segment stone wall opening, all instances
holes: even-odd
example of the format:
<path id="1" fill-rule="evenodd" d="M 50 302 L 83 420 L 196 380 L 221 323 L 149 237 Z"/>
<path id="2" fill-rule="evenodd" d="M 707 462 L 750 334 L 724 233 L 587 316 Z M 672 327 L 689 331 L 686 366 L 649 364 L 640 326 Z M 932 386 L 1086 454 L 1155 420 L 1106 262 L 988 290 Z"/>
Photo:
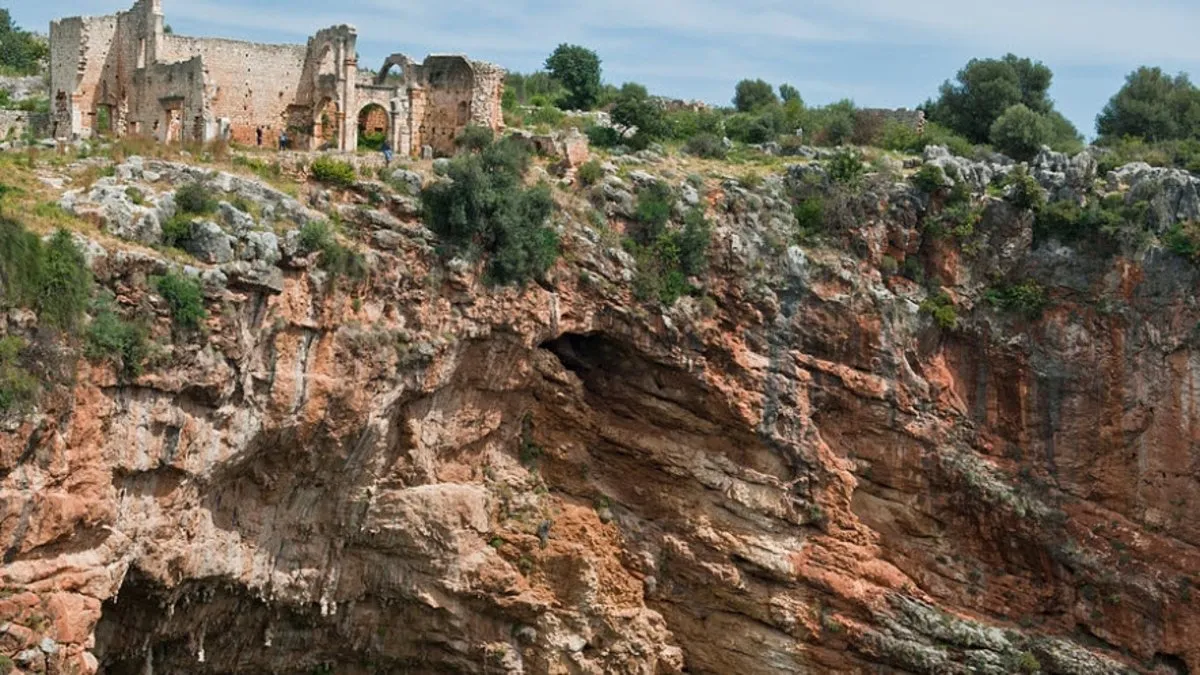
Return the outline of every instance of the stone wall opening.
<path id="1" fill-rule="evenodd" d="M 387 138 L 390 128 L 390 116 L 386 108 L 376 103 L 370 103 L 360 111 L 358 118 L 358 148 L 378 150 Z"/>
<path id="2" fill-rule="evenodd" d="M 337 148 L 339 139 L 338 109 L 335 101 L 326 96 L 317 106 L 314 114 L 312 140 L 314 149 L 328 149 Z"/>
<path id="3" fill-rule="evenodd" d="M 113 106 L 101 104 L 96 106 L 95 129 L 96 134 L 104 136 L 109 135 L 113 132 L 114 127 L 113 120 Z"/>

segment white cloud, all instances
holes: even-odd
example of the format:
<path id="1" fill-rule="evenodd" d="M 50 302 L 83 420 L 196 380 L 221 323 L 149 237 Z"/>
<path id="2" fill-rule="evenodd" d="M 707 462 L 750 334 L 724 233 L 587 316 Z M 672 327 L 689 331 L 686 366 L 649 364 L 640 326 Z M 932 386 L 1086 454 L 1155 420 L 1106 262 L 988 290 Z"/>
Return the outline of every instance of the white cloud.
<path id="1" fill-rule="evenodd" d="M 813 0 L 827 8 L 872 26 L 871 39 L 898 44 L 961 44 L 985 52 L 1011 51 L 1060 63 L 1083 64 L 1143 62 L 1162 60 L 1177 62 L 1200 61 L 1200 43 L 1194 36 L 1200 21 L 1200 5 L 1179 3 L 1168 0 L 1117 1 L 1107 0 L 920 0 L 899 3 L 894 0 Z"/>

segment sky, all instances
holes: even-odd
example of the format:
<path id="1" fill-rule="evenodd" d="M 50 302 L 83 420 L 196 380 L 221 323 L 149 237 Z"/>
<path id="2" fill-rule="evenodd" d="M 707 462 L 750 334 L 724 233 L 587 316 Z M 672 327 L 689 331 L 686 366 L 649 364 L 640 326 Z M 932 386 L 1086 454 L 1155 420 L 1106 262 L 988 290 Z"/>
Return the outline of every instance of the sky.
<path id="1" fill-rule="evenodd" d="M 656 94 L 728 105 L 736 82 L 746 77 L 796 85 L 808 105 L 848 98 L 863 107 L 916 107 L 973 57 L 997 57 L 1009 52 L 1044 62 L 1055 72 L 1051 93 L 1061 111 L 1087 136 L 1093 135 L 1095 117 L 1133 69 L 1144 64 L 1200 75 L 1200 3 L 1190 0 L 778 0 L 421 0 L 163 0 L 166 21 L 178 34 L 226 37 L 268 42 L 302 42 L 325 26 L 347 23 L 358 27 L 360 66 L 375 68 L 391 53 L 404 52 L 419 59 L 427 53 L 460 52 L 522 72 L 536 71 L 559 42 L 581 44 L 599 52 L 606 82 L 640 81 Z M 133 0 L 2 0 L 20 26 L 46 33 L 51 18 L 83 14 L 107 14 L 127 8 Z"/>

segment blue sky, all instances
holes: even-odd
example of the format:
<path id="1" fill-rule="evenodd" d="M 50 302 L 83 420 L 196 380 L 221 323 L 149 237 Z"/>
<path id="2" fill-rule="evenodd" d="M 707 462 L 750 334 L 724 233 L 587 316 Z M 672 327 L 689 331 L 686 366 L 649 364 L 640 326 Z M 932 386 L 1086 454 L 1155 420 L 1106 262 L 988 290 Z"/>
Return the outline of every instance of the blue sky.
<path id="1" fill-rule="evenodd" d="M 929 97 L 971 57 L 999 56 L 1009 51 L 1044 61 L 1056 73 L 1051 93 L 1060 108 L 1085 134 L 1093 134 L 1095 116 L 1130 71 L 1142 63 L 1200 75 L 1200 41 L 1193 36 L 1200 25 L 1200 4 L 1192 0 L 688 0 L 439 0 L 163 0 L 167 20 L 178 33 L 279 42 L 302 42 L 320 27 L 348 22 L 358 28 L 362 64 L 375 68 L 390 53 L 402 51 L 418 58 L 429 52 L 463 52 L 522 72 L 536 69 L 559 42 L 579 43 L 595 49 L 603 59 L 606 82 L 639 81 L 658 94 L 728 104 L 735 82 L 745 76 L 795 84 L 810 105 L 848 98 L 865 107 L 913 107 Z M 115 0 L 20 0 L 9 5 L 17 24 L 45 32 L 51 17 L 111 13 L 132 3 Z"/>

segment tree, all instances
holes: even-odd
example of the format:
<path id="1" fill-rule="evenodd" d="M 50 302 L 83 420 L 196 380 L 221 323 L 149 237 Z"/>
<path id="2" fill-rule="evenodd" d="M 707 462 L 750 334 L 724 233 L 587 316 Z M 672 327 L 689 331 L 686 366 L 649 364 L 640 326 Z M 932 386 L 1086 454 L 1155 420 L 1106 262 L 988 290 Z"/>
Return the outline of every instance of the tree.
<path id="1" fill-rule="evenodd" d="M 1035 113 L 1046 114 L 1053 110 L 1053 104 L 1047 93 L 1052 80 L 1052 71 L 1042 63 L 1008 54 L 1000 59 L 972 59 L 956 76 L 957 83 L 946 81 L 941 87 L 939 100 L 925 104 L 925 108 L 930 120 L 943 125 L 961 134 L 974 143 L 988 142 L 992 126 L 1003 113 L 1016 104 L 1022 104 Z"/>
<path id="2" fill-rule="evenodd" d="M 1117 138 L 1126 136 L 1139 137 L 1149 141 L 1172 140 L 1200 136 L 1200 92 L 1184 73 L 1171 77 L 1159 68 L 1142 67 L 1127 76 L 1125 84 L 1111 99 L 1097 119 L 1097 131 L 1102 137 Z"/>
<path id="3" fill-rule="evenodd" d="M 1023 104 L 1019 103 L 1010 107 L 993 123 L 990 133 L 990 141 L 999 150 L 1019 161 L 1027 161 L 1033 158 L 1042 146 L 1050 143 L 1054 132 L 1047 116 L 1036 113 Z"/>
<path id="4" fill-rule="evenodd" d="M 32 74 L 37 72 L 48 55 L 48 45 L 36 36 L 15 26 L 7 9 L 0 9 L 0 67 L 20 74 Z"/>
<path id="5" fill-rule="evenodd" d="M 625 83 L 617 96 L 616 102 L 611 112 L 611 117 L 614 122 L 626 128 L 637 128 L 636 133 L 627 140 L 632 147 L 647 147 L 651 141 L 666 137 L 671 131 L 662 107 L 650 97 L 645 87 L 635 83 Z"/>
<path id="6" fill-rule="evenodd" d="M 790 84 L 785 83 L 779 86 L 779 96 L 783 103 L 787 104 L 797 102 L 802 105 L 803 103 L 799 90 Z"/>
<path id="7" fill-rule="evenodd" d="M 568 91 L 562 102 L 565 107 L 574 109 L 587 110 L 594 108 L 599 99 L 601 91 L 601 61 L 595 52 L 578 45 L 564 44 L 559 45 L 546 61 L 545 67 Z"/>
<path id="8" fill-rule="evenodd" d="M 483 147 L 479 152 L 460 154 L 452 160 L 446 171 L 447 180 L 433 182 L 422 191 L 422 200 L 428 225 L 453 252 L 489 253 L 488 274 L 490 281 L 501 284 L 520 283 L 543 276 L 560 254 L 557 234 L 546 223 L 554 209 L 554 201 L 548 185 L 525 188 L 523 177 L 530 163 L 528 151 L 515 140 L 504 139 Z"/>
<path id="9" fill-rule="evenodd" d="M 751 112 L 767 105 L 777 104 L 779 100 L 772 85 L 760 79 L 754 80 L 744 79 L 736 85 L 733 103 L 739 112 Z"/>

